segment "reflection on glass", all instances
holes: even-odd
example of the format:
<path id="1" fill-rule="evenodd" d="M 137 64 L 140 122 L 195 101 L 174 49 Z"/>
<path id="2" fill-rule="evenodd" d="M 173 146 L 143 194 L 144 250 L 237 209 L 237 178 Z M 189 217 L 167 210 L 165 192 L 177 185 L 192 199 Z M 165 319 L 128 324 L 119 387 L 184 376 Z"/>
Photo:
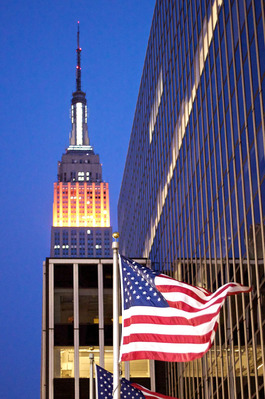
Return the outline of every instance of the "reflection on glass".
<path id="1" fill-rule="evenodd" d="M 98 324 L 99 322 L 98 307 L 98 290 L 94 288 L 90 288 L 92 289 L 80 289 L 79 302 L 79 320 L 80 324 Z"/>
<path id="2" fill-rule="evenodd" d="M 113 304 L 113 298 L 112 289 L 108 288 L 105 288 L 104 291 L 103 299 L 104 301 L 104 324 L 107 325 L 112 325 Z"/>
<path id="3" fill-rule="evenodd" d="M 233 356 L 235 371 L 237 378 L 241 375 L 245 377 L 247 376 L 247 369 L 248 357 L 251 359 L 249 372 L 251 377 L 255 375 L 255 370 L 254 366 L 252 348 L 249 348 L 247 352 L 242 348 L 235 347 L 233 355 L 230 349 L 227 350 L 223 349 L 222 351 L 222 355 L 217 356 L 216 361 L 212 362 L 213 354 L 213 350 L 211 350 L 207 356 L 207 367 L 209 376 L 227 377 L 227 369 L 228 371 L 227 363 L 231 362 L 231 356 Z M 189 377 L 202 377 L 202 359 L 200 359 L 195 361 L 187 363 L 184 372 L 184 376 Z M 257 348 L 257 372 L 258 376 L 262 376 L 263 372 L 263 367 L 261 351 L 261 347 L 259 345 Z"/>
<path id="4" fill-rule="evenodd" d="M 71 289 L 56 289 L 54 295 L 54 320 L 55 324 L 72 324 L 73 322 L 73 290 Z"/>

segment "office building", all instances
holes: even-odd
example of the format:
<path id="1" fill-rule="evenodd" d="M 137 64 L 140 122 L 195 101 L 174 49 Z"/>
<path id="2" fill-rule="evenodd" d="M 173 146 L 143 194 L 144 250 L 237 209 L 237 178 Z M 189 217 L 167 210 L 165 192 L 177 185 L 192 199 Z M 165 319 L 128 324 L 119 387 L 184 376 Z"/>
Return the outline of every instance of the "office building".
<path id="1" fill-rule="evenodd" d="M 264 118 L 265 100 L 265 14 L 263 0 L 167 0 L 157 0 L 155 7 L 137 102 L 118 205 L 118 219 L 120 238 L 120 252 L 125 255 L 151 258 L 152 266 L 190 284 L 202 286 L 212 291 L 230 280 L 254 287 L 251 294 L 227 299 L 223 308 L 213 347 L 202 359 L 188 363 L 165 363 L 165 374 L 161 377 L 167 381 L 167 394 L 183 399 L 200 398 L 265 398 L 264 340 L 265 328 L 265 242 L 264 238 L 265 202 L 265 122 Z"/>
<path id="2" fill-rule="evenodd" d="M 43 265 L 43 304 L 42 337 L 41 384 L 41 399 L 80 399 L 89 398 L 90 354 L 94 354 L 94 360 L 97 364 L 111 372 L 113 371 L 113 327 L 112 323 L 113 305 L 112 295 L 113 279 L 113 260 L 105 258 L 47 258 Z M 123 365 L 122 372 L 126 378 L 150 388 L 155 381 L 154 362 L 146 360 L 137 360 Z M 136 259 L 139 263 L 148 265 L 148 261 L 143 259 Z"/>
<path id="3" fill-rule="evenodd" d="M 81 49 L 79 43 L 79 26 L 78 24 L 77 43 L 76 89 L 72 96 L 71 107 L 71 122 L 72 126 L 69 145 L 58 164 L 57 182 L 54 183 L 53 222 L 51 233 L 51 257 L 112 257 L 111 241 L 112 229 L 110 225 L 109 192 L 108 183 L 102 180 L 102 168 L 98 154 L 95 154 L 89 139 L 87 121 L 87 108 L 86 93 L 81 90 Z"/>

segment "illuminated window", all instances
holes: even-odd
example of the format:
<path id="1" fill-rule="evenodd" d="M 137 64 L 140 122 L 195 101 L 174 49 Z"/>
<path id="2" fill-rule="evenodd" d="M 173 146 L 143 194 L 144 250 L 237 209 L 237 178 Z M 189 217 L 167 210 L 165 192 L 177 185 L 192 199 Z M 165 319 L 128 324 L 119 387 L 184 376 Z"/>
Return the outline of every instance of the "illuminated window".
<path id="1" fill-rule="evenodd" d="M 74 348 L 72 347 L 55 347 L 54 350 L 54 377 L 57 378 L 74 378 Z"/>
<path id="2" fill-rule="evenodd" d="M 94 360 L 97 365 L 99 365 L 99 347 L 95 346 L 92 352 L 89 347 L 80 347 L 79 352 L 79 358 L 80 378 L 89 378 L 90 363 L 89 356 L 90 352 L 94 354 Z M 149 360 L 138 360 L 136 361 L 130 361 L 130 378 L 149 378 L 150 376 Z M 113 352 L 112 347 L 105 346 L 104 351 L 104 357 L 105 369 L 110 372 L 113 372 Z M 124 364 L 122 361 L 122 376 L 125 376 Z"/>

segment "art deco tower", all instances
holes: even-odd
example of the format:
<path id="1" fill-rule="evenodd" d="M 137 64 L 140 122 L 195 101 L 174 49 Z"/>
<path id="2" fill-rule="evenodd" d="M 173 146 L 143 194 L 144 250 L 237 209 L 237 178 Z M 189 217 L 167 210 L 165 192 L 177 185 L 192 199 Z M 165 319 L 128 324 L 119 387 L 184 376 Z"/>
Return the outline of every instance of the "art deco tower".
<path id="1" fill-rule="evenodd" d="M 69 141 L 69 145 L 58 164 L 58 175 L 57 180 L 54 184 L 53 221 L 51 236 L 51 257 L 111 257 L 111 233 L 109 209 L 109 189 L 108 184 L 102 180 L 102 168 L 98 154 L 95 154 L 89 140 L 87 122 L 87 108 L 86 93 L 81 90 L 81 49 L 79 43 L 79 25 L 78 23 L 77 42 L 76 90 L 72 93 L 71 110 L 71 119 L 72 127 Z"/>

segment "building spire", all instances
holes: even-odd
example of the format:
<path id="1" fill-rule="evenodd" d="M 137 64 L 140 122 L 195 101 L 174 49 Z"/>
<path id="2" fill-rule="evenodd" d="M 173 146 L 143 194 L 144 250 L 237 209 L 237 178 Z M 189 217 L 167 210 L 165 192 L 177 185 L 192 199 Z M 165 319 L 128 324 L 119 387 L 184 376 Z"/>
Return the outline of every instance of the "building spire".
<path id="1" fill-rule="evenodd" d="M 79 29 L 79 22 L 78 20 L 77 38 L 77 48 L 76 50 L 77 54 L 77 58 L 76 75 L 76 91 L 81 91 L 81 51 L 82 51 L 79 44 L 79 38 L 80 34 Z"/>
<path id="2" fill-rule="evenodd" d="M 77 31 L 77 47 L 76 51 L 77 55 L 76 78 L 76 90 L 72 94 L 71 108 L 71 112 L 72 130 L 70 134 L 70 145 L 67 150 L 84 150 L 93 151 L 92 147 L 89 143 L 88 131 L 87 122 L 87 108 L 86 93 L 81 90 L 81 50 L 79 41 L 80 37 L 79 26 L 79 22 L 78 20 Z"/>

